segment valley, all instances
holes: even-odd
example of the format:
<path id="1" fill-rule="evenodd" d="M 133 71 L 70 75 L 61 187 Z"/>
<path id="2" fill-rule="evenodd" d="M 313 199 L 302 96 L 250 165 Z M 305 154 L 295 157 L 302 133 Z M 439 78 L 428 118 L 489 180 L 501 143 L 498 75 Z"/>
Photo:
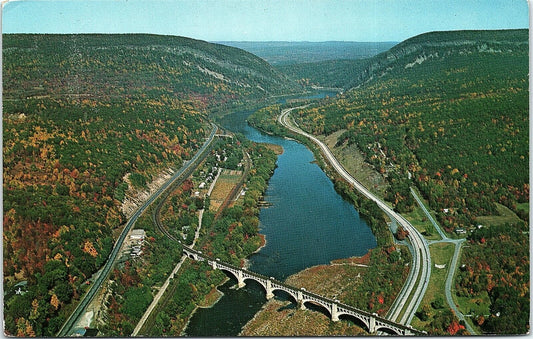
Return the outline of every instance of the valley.
<path id="1" fill-rule="evenodd" d="M 208 256 L 286 282 L 432 335 L 481 334 L 523 334 L 529 332 L 529 183 L 528 30 L 431 32 L 397 43 L 352 44 L 228 43 L 216 44 L 187 38 L 141 34 L 89 34 L 69 35 L 3 34 L 4 291 L 20 290 L 4 296 L 5 334 L 20 336 L 66 336 L 75 333 L 73 324 L 64 325 L 76 308 L 85 308 L 85 295 L 99 294 L 99 314 L 89 325 L 104 336 L 257 335 L 362 335 L 366 329 L 353 317 L 332 323 L 319 307 L 300 311 L 282 294 L 265 303 L 265 293 L 253 286 L 230 292 L 234 279 L 202 262 L 182 258 L 182 245 L 191 246 Z M 133 191 L 141 192 L 165 172 L 183 175 L 178 184 L 160 187 L 161 197 L 144 197 L 154 205 L 122 209 Z M 203 307 L 215 305 L 211 314 L 235 315 L 249 302 L 250 311 L 230 327 L 232 332 L 194 332 L 205 320 Z M 117 255 L 128 228 L 146 231 L 141 255 Z M 163 284 L 166 290 L 141 326 L 135 327 Z M 316 87 L 336 88 L 336 92 L 316 93 Z M 220 287 L 230 296 L 220 302 Z"/>

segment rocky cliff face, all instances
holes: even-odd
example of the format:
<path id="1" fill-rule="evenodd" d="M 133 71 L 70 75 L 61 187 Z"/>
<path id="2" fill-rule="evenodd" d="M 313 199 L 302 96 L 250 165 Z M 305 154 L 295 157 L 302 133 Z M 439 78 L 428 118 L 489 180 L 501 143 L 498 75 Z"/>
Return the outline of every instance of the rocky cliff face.
<path id="1" fill-rule="evenodd" d="M 387 51 L 369 59 L 368 64 L 356 79 L 352 82 L 350 87 L 356 87 L 377 77 L 381 77 L 399 69 L 411 68 L 431 58 L 444 59 L 448 56 L 455 54 L 494 53 L 513 53 L 514 51 L 527 49 L 529 41 L 528 30 L 489 31 L 461 31 L 433 32 L 422 34 L 406 40 Z"/>

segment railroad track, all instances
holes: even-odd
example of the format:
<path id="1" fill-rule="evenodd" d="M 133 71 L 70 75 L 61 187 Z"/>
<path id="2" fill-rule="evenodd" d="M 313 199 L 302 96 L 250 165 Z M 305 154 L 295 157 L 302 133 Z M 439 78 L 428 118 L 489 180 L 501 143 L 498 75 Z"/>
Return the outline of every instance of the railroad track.
<path id="1" fill-rule="evenodd" d="M 101 288 L 103 283 L 107 278 L 114 265 L 118 257 L 119 251 L 127 235 L 139 217 L 146 209 L 170 187 L 178 178 L 182 178 L 205 152 L 211 144 L 218 129 L 216 125 L 212 124 L 213 128 L 207 140 L 197 152 L 190 161 L 186 162 L 182 168 L 178 171 L 164 184 L 145 201 L 145 202 L 133 215 L 128 221 L 116 242 L 109 256 L 100 273 L 87 293 L 83 296 L 78 305 L 57 333 L 57 337 L 63 337 L 71 335 L 74 329 L 75 324 L 79 321 L 80 317 L 84 314 L 87 307 L 94 298 Z"/>

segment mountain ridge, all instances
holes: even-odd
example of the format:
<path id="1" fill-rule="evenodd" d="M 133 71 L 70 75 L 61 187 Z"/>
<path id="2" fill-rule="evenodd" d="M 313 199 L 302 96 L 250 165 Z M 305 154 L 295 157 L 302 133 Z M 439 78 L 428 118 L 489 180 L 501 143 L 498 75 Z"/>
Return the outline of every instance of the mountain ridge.
<path id="1" fill-rule="evenodd" d="M 387 51 L 381 53 L 369 59 L 367 65 L 356 79 L 348 85 L 351 87 L 356 87 L 376 76 L 382 76 L 393 68 L 399 66 L 395 63 L 402 61 L 406 58 L 410 57 L 412 62 L 416 62 L 417 59 L 426 58 L 428 54 L 438 53 L 438 49 L 444 47 L 448 48 L 448 53 L 470 53 L 476 48 L 481 49 L 486 48 L 486 52 L 495 52 L 499 50 L 488 49 L 488 46 L 496 45 L 499 47 L 517 47 L 529 43 L 528 29 L 514 29 L 512 30 L 468 30 L 446 31 L 436 31 L 423 33 L 405 40 L 401 42 Z M 515 39 L 509 39 L 509 37 L 515 37 Z"/>

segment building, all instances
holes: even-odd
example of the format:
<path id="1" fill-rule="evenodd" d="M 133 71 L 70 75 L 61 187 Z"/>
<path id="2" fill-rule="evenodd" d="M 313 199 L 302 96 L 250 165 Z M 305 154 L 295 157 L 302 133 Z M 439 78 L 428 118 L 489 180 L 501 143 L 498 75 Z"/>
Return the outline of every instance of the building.
<path id="1" fill-rule="evenodd" d="M 130 236 L 130 240 L 144 241 L 146 234 L 145 230 L 141 229 L 135 229 L 131 231 Z"/>

